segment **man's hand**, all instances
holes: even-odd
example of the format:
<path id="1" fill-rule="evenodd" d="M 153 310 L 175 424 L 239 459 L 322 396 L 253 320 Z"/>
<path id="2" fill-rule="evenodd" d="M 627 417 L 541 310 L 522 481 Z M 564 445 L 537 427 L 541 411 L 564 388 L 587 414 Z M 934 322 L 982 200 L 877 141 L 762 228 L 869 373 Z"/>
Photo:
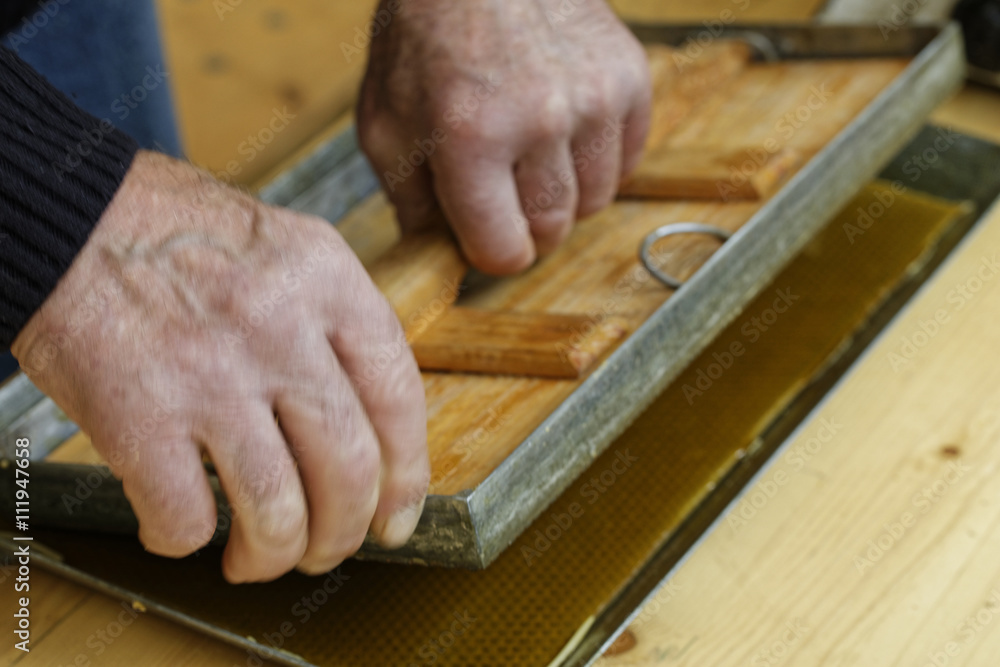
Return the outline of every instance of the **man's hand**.
<path id="1" fill-rule="evenodd" d="M 357 119 L 360 142 L 379 175 L 405 229 L 424 226 L 443 210 L 473 265 L 487 273 L 508 274 L 527 268 L 538 255 L 551 251 L 566 237 L 574 220 L 596 212 L 612 201 L 622 177 L 638 164 L 649 121 L 650 82 L 643 49 L 602 0 L 382 0 L 378 21 L 391 17 L 372 42 L 370 60 L 359 103 Z"/>
<path id="2" fill-rule="evenodd" d="M 223 570 L 232 582 L 270 580 L 296 566 L 309 573 L 325 572 L 357 550 L 369 529 L 384 546 L 399 546 L 409 537 L 419 517 L 429 477 L 423 384 L 395 315 L 339 234 L 326 221 L 267 206 L 183 163 L 152 153 L 139 153 L 116 196 L 67 274 L 16 340 L 13 350 L 33 381 L 87 432 L 122 482 L 140 522 L 140 538 L 150 551 L 170 556 L 188 555 L 208 542 L 216 525 L 216 509 L 202 462 L 203 452 L 212 460 L 235 513 Z M 365 373 L 378 357 L 379 373 Z"/>

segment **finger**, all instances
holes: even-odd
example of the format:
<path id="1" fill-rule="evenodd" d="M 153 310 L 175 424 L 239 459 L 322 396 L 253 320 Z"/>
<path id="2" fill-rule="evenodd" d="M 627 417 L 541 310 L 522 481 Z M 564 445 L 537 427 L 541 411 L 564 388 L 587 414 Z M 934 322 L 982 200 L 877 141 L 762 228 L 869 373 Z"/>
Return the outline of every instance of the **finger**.
<path id="1" fill-rule="evenodd" d="M 372 521 L 371 533 L 380 544 L 388 548 L 400 547 L 411 535 L 419 520 L 427 490 L 430 472 L 427 454 L 426 409 L 423 382 L 410 347 L 406 344 L 403 330 L 388 304 L 371 284 L 367 276 L 359 272 L 356 286 L 351 291 L 364 297 L 335 305 L 339 312 L 345 313 L 354 326 L 331 328 L 328 335 L 339 362 L 352 380 L 377 436 L 381 450 L 381 482 L 377 508 Z"/>
<path id="2" fill-rule="evenodd" d="M 450 156 L 431 161 L 434 174 L 434 187 L 441 207 L 456 234 L 469 261 L 479 270 L 496 275 L 507 275 L 526 269 L 535 261 L 534 247 L 518 201 L 518 193 L 510 161 L 489 157 L 478 157 L 464 151 L 462 157 Z"/>
<path id="3" fill-rule="evenodd" d="M 573 140 L 573 156 L 580 190 L 578 209 L 578 216 L 582 218 L 593 214 L 607 206 L 613 199 L 617 191 L 622 171 L 622 139 L 624 131 L 621 118 L 607 117 L 586 122 Z"/>
<path id="4" fill-rule="evenodd" d="M 441 218 L 441 212 L 434 192 L 431 171 L 425 164 L 414 169 L 409 177 L 400 179 L 397 173 L 405 170 L 399 169 L 395 172 L 386 171 L 383 175 L 383 186 L 396 212 L 397 219 L 403 232 L 420 231 L 432 226 Z"/>
<path id="5" fill-rule="evenodd" d="M 276 397 L 275 406 L 281 426 L 299 463 L 299 470 L 309 504 L 309 536 L 307 549 L 297 565 L 302 572 L 317 574 L 330 570 L 359 549 L 369 528 L 378 502 L 379 490 L 380 453 L 375 434 L 355 390 L 338 364 L 324 337 L 325 356 L 311 360 L 312 371 L 303 371 L 301 386 Z"/>
<path id="6" fill-rule="evenodd" d="M 570 232 L 576 215 L 578 196 L 576 176 L 568 143 L 556 143 L 545 148 L 533 151 L 520 160 L 515 169 L 515 177 L 520 197 L 522 209 L 528 224 L 538 254 L 547 254 L 554 250 Z"/>
<path id="7" fill-rule="evenodd" d="M 640 83 L 636 90 L 633 103 L 625 119 L 622 144 L 622 170 L 621 177 L 627 176 L 638 166 L 643 156 L 646 138 L 650 127 L 651 117 L 651 88 L 647 66 L 645 70 L 645 77 Z M 640 61 L 645 64 L 645 57 Z"/>
<path id="8" fill-rule="evenodd" d="M 304 552 L 307 544 L 307 511 L 306 499 L 294 459 L 269 407 L 263 404 L 251 410 L 235 409 L 226 420 L 226 408 L 215 406 L 212 411 L 217 425 L 199 436 L 205 443 L 232 511 L 230 533 L 223 559 L 223 573 L 231 583 L 272 580 L 294 568 Z"/>
<path id="9" fill-rule="evenodd" d="M 179 439 L 145 444 L 141 451 L 116 468 L 121 474 L 124 491 L 139 521 L 139 539 L 148 551 L 168 557 L 182 557 L 190 554 L 207 544 L 216 529 L 216 506 L 199 451 L 191 439 Z"/>
<path id="10" fill-rule="evenodd" d="M 419 230 L 427 227 L 440 217 L 440 210 L 433 188 L 432 175 L 427 163 L 438 147 L 436 137 L 406 141 L 396 128 L 396 124 L 373 120 L 358 124 L 359 143 L 368 158 L 390 201 L 395 208 L 400 226 L 407 231 Z"/>

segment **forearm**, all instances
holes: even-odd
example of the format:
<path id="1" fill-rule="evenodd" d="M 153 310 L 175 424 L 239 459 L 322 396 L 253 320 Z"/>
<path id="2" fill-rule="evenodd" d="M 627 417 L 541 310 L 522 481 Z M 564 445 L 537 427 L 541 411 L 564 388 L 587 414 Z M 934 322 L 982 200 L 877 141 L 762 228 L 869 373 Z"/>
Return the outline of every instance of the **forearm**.
<path id="1" fill-rule="evenodd" d="M 50 294 L 82 248 L 125 175 L 138 148 L 134 141 L 105 121 L 100 121 L 84 112 L 7 49 L 0 49 L 0 349 L 7 349 L 20 330 Z"/>

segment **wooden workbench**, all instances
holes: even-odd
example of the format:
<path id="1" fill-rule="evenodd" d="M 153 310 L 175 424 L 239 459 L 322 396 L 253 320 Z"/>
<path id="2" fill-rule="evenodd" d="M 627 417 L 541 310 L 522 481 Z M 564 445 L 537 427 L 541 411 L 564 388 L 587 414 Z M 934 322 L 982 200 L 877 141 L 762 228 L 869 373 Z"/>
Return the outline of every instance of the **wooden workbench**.
<path id="1" fill-rule="evenodd" d="M 600 666 L 643 665 L 996 665 L 1000 649 L 1000 338 L 1000 211 L 998 205 L 899 316 L 743 496 L 642 611 Z M 1000 94 L 975 87 L 936 113 L 935 121 L 1000 143 Z"/>
<path id="2" fill-rule="evenodd" d="M 960 310 L 949 293 L 972 278 L 1000 249 L 1000 211 L 996 211 L 914 301 L 832 395 L 814 420 L 803 427 L 801 441 L 810 439 L 824 418 L 844 425 L 830 445 L 821 449 L 798 471 L 781 458 L 761 478 L 760 491 L 775 472 L 786 468 L 791 480 L 748 521 L 721 521 L 650 606 L 618 650 L 605 664 L 770 665 L 924 665 L 943 652 L 949 665 L 993 665 L 1000 650 L 1000 596 L 991 601 L 992 590 L 1000 591 L 1000 406 L 1000 363 L 997 358 L 1000 276 L 987 281 Z M 33 651 L 27 658 L 6 644 L 0 647 L 0 665 L 247 665 L 243 652 L 155 617 L 130 614 L 116 601 L 35 569 L 32 573 Z M 972 88 L 937 113 L 936 121 L 1000 141 L 1000 94 Z M 911 360 L 894 371 L 890 356 L 942 308 L 950 318 Z M 5 600 L 11 584 L 9 572 L 0 572 Z M 10 618 L 3 618 L 0 633 L 11 638 Z M 246 0 L 243 9 L 251 13 L 261 8 Z M 930 488 L 929 507 L 917 497 Z M 906 512 L 915 519 L 899 533 Z M 240 99 L 230 99 L 233 110 L 241 107 Z M 201 136 L 189 127 L 185 137 Z M 184 122 L 198 122 L 191 111 Z"/>

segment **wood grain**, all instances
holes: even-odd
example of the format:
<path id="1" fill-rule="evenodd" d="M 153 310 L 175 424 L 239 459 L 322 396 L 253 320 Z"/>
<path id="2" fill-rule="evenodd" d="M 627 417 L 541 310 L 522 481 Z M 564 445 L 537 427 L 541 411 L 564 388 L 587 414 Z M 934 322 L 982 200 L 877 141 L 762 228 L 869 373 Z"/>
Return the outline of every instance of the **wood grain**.
<path id="1" fill-rule="evenodd" d="M 825 4 L 826 0 L 701 0 L 694 2 L 687 0 L 610 0 L 609 4 L 619 15 L 628 20 L 655 22 L 682 22 L 699 23 L 704 21 L 710 24 L 729 24 L 751 22 L 792 22 L 808 20 Z"/>
<path id="2" fill-rule="evenodd" d="M 51 665 L 71 664 L 75 656 L 86 650 L 87 638 L 113 621 L 120 609 L 118 602 L 36 569 L 32 575 L 33 605 L 42 605 L 44 599 L 55 603 L 44 625 L 39 624 L 30 664 Z M 100 656 L 100 665 L 203 665 L 226 666 L 248 664 L 248 654 L 160 618 L 144 617 Z M 761 606 L 761 599 L 742 593 L 743 587 L 761 590 L 770 583 L 757 577 L 767 571 L 742 552 L 742 544 L 721 544 L 711 541 L 698 560 L 716 559 L 727 578 L 736 570 L 742 585 L 729 603 L 727 616 L 718 615 L 714 631 L 722 634 L 736 619 L 780 617 L 783 609 Z M 1000 95 L 974 87 L 943 108 L 935 120 L 1000 140 L 996 118 L 1000 110 Z M 677 0 L 614 0 L 613 4 L 631 17 L 673 21 L 711 19 L 733 4 L 730 0 L 716 0 L 694 3 Z M 206 130 L 192 130 L 199 137 L 210 133 L 220 114 L 240 114 L 257 102 L 267 108 L 267 101 L 253 89 L 245 96 L 219 95 L 218 104 L 193 105 L 181 116 L 186 125 L 207 121 Z M 741 20 L 794 20 L 804 18 L 823 2 L 819 0 L 760 0 L 739 14 Z M 652 655 L 664 662 L 678 664 L 692 638 L 683 632 L 682 604 L 670 602 L 669 588 L 658 600 L 672 608 L 670 619 L 676 620 L 678 632 L 672 634 L 669 619 Z M 953 557 L 977 568 L 968 574 L 989 577 L 987 570 L 995 560 L 996 548 L 989 543 L 970 540 L 954 549 Z M 898 635 L 905 638 L 917 636 L 907 614 L 886 617 L 886 622 L 865 634 L 873 640 Z M 382 226 L 387 238 L 351 232 L 355 249 L 367 259 L 393 241 L 393 227 Z M 959 375 L 947 400 L 949 405 L 982 398 L 978 386 Z M 810 553 L 820 548 L 825 533 L 839 524 L 809 525 L 797 552 Z M 962 596 L 937 597 L 942 620 L 962 617 L 969 606 Z M 887 466 L 882 444 L 852 453 L 860 466 Z M 901 476 L 889 476 L 877 481 L 885 497 L 911 493 L 911 488 Z M 98 459 L 84 435 L 67 442 L 68 461 L 87 456 Z M 980 646 L 975 661 L 964 651 L 965 664 L 991 665 L 991 656 L 1000 653 L 994 639 Z M 947 332 L 957 347 L 967 339 L 975 340 L 992 329 L 992 321 L 986 329 Z M 939 539 L 955 541 L 966 535 L 967 526 L 959 520 L 942 529 Z M 786 495 L 775 499 L 773 506 L 793 505 L 796 511 L 809 509 L 813 496 L 793 499 Z M 844 615 L 866 608 L 867 599 L 845 599 L 837 602 Z M 919 419 L 928 401 L 916 390 L 917 400 L 899 404 Z M 222 156 L 188 142 L 191 149 L 224 165 L 225 142 L 220 142 Z M 786 563 L 778 563 L 777 571 L 788 574 L 789 585 L 806 586 Z M 307 50 L 324 48 L 323 39 L 301 40 L 297 46 Z M 176 87 L 181 95 L 187 79 L 175 58 Z M 252 38 L 232 38 L 231 43 L 246 49 L 258 48 Z M 362 211 L 384 211 L 384 204 L 375 198 L 364 205 Z M 968 246 L 967 254 L 992 250 L 978 240 Z M 161 11 L 187 4 L 177 0 L 160 0 Z M 891 570 L 905 574 L 906 568 L 899 563 L 883 568 L 883 581 Z M 185 37 L 176 41 L 180 48 L 196 48 L 197 42 Z M 849 478 L 841 482 L 853 489 L 863 489 L 863 481 Z M 962 499 L 952 495 L 940 509 L 961 505 Z M 287 5 L 292 13 L 308 3 L 303 0 Z M 59 614 L 58 600 L 69 601 L 67 613 Z M 351 12 L 349 5 L 313 2 Z M 755 523 L 747 530 L 767 532 L 765 524 Z M 884 365 L 872 371 L 875 376 L 891 373 Z M 95 601 L 87 606 L 71 602 L 85 597 Z M 0 654 L 0 664 L 11 664 L 11 655 Z M 924 572 L 924 583 L 942 574 Z M 695 608 L 707 608 L 710 603 L 693 601 Z M 366 222 L 360 215 L 353 224 L 361 227 Z M 276 148 L 260 159 L 264 160 L 280 152 Z M 998 627 L 994 622 L 987 636 L 992 636 Z M 185 96 L 191 101 L 199 92 L 193 91 Z M 920 427 L 915 424 L 906 431 L 912 433 Z M 996 385 L 981 388 L 991 392 Z M 768 628 L 778 625 L 768 619 Z M 928 355 L 932 361 L 940 351 Z M 797 664 L 787 660 L 776 664 Z M 901 588 L 910 583 L 901 579 Z"/>
<path id="3" fill-rule="evenodd" d="M 367 268 L 375 284 L 390 302 L 402 324 L 408 341 L 420 336 L 437 319 L 445 313 L 458 297 L 461 284 L 470 267 L 448 231 L 415 233 L 405 236 Z"/>
<path id="4" fill-rule="evenodd" d="M 755 213 L 761 202 L 620 202 L 577 224 L 569 238 L 557 251 L 520 276 L 498 280 L 477 276 L 454 305 L 481 310 L 583 315 L 596 325 L 612 317 L 633 332 L 672 294 L 641 269 L 636 254 L 645 235 L 669 222 L 698 221 L 735 232 Z M 721 94 L 711 96 L 671 134 L 666 144 L 677 150 L 719 146 L 776 146 L 795 151 L 807 159 L 825 145 L 908 64 L 902 60 L 858 60 L 847 62 L 818 61 L 749 66 Z M 423 374 L 428 408 L 428 443 L 432 470 L 431 493 L 449 496 L 477 486 L 577 387 L 580 381 L 432 372 Z M 392 208 L 379 193 L 349 212 L 338 229 L 369 267 L 400 239 Z M 719 244 L 700 239 L 677 238 L 657 245 L 663 271 L 686 281 Z M 814 96 L 822 89 L 826 101 L 819 104 Z"/>
<path id="5" fill-rule="evenodd" d="M 744 42 L 734 41 L 712 42 L 691 55 L 682 50 L 660 45 L 647 45 L 646 50 L 649 63 L 652 88 L 652 102 L 650 127 L 646 142 L 647 150 L 655 150 L 661 147 L 668 136 L 705 100 L 738 76 L 746 67 L 750 58 L 750 49 Z"/>
<path id="6" fill-rule="evenodd" d="M 646 47 L 653 89 L 650 130 L 646 142 L 646 152 L 642 161 L 632 173 L 622 181 L 619 197 L 678 199 L 719 199 L 725 201 L 743 199 L 760 199 L 770 194 L 801 161 L 801 156 L 793 150 L 780 148 L 776 141 L 766 147 L 707 146 L 672 149 L 669 144 L 672 133 L 703 104 L 712 97 L 725 97 L 727 88 L 748 66 L 751 53 L 747 43 L 736 41 L 712 42 L 692 53 L 680 48 L 652 45 Z"/>
<path id="7" fill-rule="evenodd" d="M 625 335 L 627 325 L 622 321 L 610 319 L 596 325 L 587 316 L 503 311 L 487 311 L 453 307 L 413 341 L 412 348 L 421 370 L 431 370 L 570 379 L 577 379 L 616 342 Z"/>
<path id="8" fill-rule="evenodd" d="M 756 200 L 765 198 L 777 190 L 780 185 L 803 160 L 795 150 L 785 149 L 772 153 L 764 148 L 752 147 L 723 150 L 704 150 L 696 148 L 650 150 L 635 171 L 622 184 L 618 195 L 622 198 L 678 199 Z"/>
<path id="9" fill-rule="evenodd" d="M 780 654 L 783 664 L 846 665 L 992 665 L 1000 651 L 1000 563 L 995 556 L 1000 548 L 1000 377 L 995 351 L 1000 341 L 995 315 L 1000 308 L 1000 276 L 990 268 L 1000 246 L 1000 208 L 886 333 L 832 397 L 746 493 L 754 504 L 736 504 L 629 630 L 636 647 L 600 661 L 601 666 L 644 665 L 766 664 Z M 956 289 L 979 286 L 968 301 Z"/>
<path id="10" fill-rule="evenodd" d="M 755 664 L 865 666 L 874 664 L 907 665 L 990 666 L 1000 652 L 999 597 L 1000 499 L 1000 372 L 994 351 L 1000 341 L 995 315 L 1000 307 L 1000 275 L 983 280 L 1000 248 L 1000 209 L 996 209 L 883 336 L 831 398 L 745 497 L 769 498 L 745 524 L 742 516 L 722 521 L 677 572 L 643 608 L 613 652 L 597 663 L 602 667 L 653 665 Z M 934 113 L 934 120 L 1000 143 L 1000 129 L 993 120 L 1000 114 L 1000 95 L 972 86 Z M 844 425 L 834 440 L 794 465 L 788 457 L 815 445 L 824 419 Z M 943 309 L 949 318 L 932 337 L 925 332 Z M 778 495 L 768 497 L 779 471 L 787 475 Z M 917 354 L 901 364 L 904 350 L 908 340 Z M 979 287 L 967 300 L 958 289 Z"/>
<path id="11" fill-rule="evenodd" d="M 252 183 L 353 105 L 366 60 L 364 31 L 376 4 L 375 0 L 345 3 L 304 1 L 276 3 L 265 0 L 220 0 L 216 2 L 191 2 L 184 0 L 158 0 L 167 60 L 184 147 L 190 160 L 229 180 L 246 184 Z"/>

